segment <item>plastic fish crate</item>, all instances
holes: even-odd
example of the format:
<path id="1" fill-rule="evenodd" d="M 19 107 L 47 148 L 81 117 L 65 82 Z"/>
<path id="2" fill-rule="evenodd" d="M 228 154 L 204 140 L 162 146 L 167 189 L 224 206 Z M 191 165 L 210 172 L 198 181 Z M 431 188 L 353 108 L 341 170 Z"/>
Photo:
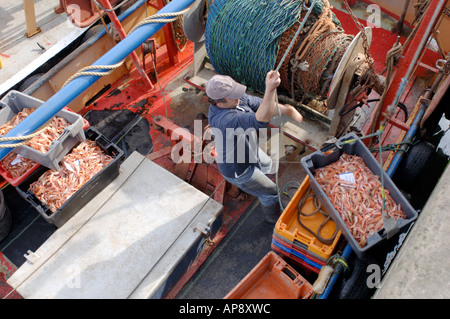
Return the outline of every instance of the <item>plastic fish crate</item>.
<path id="1" fill-rule="evenodd" d="M 318 274 L 325 262 L 315 259 L 311 256 L 306 255 L 294 246 L 290 245 L 283 241 L 275 237 L 272 238 L 271 246 L 272 250 L 273 250 L 288 258 L 304 268 Z"/>
<path id="2" fill-rule="evenodd" d="M 304 259 L 298 258 L 295 256 L 288 250 L 284 247 L 280 246 L 275 243 L 272 242 L 271 247 L 272 250 L 287 259 L 291 262 L 296 264 L 296 266 L 300 267 L 305 270 L 308 271 L 312 272 L 316 274 L 319 274 L 320 270 L 319 270 L 303 260 Z"/>
<path id="3" fill-rule="evenodd" d="M 310 182 L 309 176 L 306 176 L 302 183 L 288 204 L 275 225 L 274 233 L 288 240 L 321 259 L 326 260 L 332 255 L 341 237 L 341 231 L 338 231 L 332 243 L 328 244 L 322 242 L 315 236 L 307 230 L 299 223 L 297 218 L 298 214 L 298 207 L 299 203 L 308 193 Z M 302 223 L 313 232 L 317 232 L 320 225 L 324 222 L 325 217 L 319 212 L 310 216 L 301 216 Z M 331 238 L 335 231 L 336 227 L 334 220 L 330 219 L 323 227 L 320 233 L 323 238 Z M 312 197 L 310 197 L 305 200 L 302 210 L 305 214 L 312 214 L 316 208 L 314 205 Z"/>
<path id="4" fill-rule="evenodd" d="M 21 175 L 16 177 L 13 177 L 11 173 L 6 169 L 3 166 L 1 162 L 0 163 L 0 175 L 9 183 L 13 186 L 15 187 L 19 185 L 22 182 L 33 172 L 39 167 L 41 166 L 40 164 L 36 162 L 25 172 Z"/>
<path id="5" fill-rule="evenodd" d="M 33 172 L 39 167 L 41 166 L 41 164 L 37 162 L 33 162 L 35 163 L 26 171 L 21 175 L 19 176 L 13 177 L 11 173 L 2 165 L 1 161 L 0 160 L 0 175 L 9 183 L 14 187 L 18 186 L 21 183 Z M 64 116 L 69 112 L 74 113 L 70 110 L 65 108 L 60 112 L 63 113 L 62 117 L 66 117 Z M 83 130 L 85 130 L 89 127 L 89 123 L 84 119 L 83 118 L 84 125 Z M 13 152 L 17 152 L 14 149 Z M 2 102 L 0 102 L 1 106 Z"/>
<path id="6" fill-rule="evenodd" d="M 72 148 L 77 143 L 85 140 L 84 128 L 90 124 L 80 115 L 71 111 L 67 107 L 57 112 L 56 116 L 65 118 L 70 124 L 58 138 L 50 146 L 49 151 L 45 154 L 28 146 L 24 145 L 19 146 L 14 149 L 15 152 L 42 165 L 54 170 L 59 170 L 59 162 Z M 45 102 L 17 91 L 12 90 L 1 100 L 3 108 L 0 111 L 0 126 L 14 117 L 18 113 L 25 108 L 38 108 Z"/>
<path id="7" fill-rule="evenodd" d="M 328 259 L 325 259 L 313 253 L 306 248 L 300 245 L 299 246 L 297 242 L 292 242 L 285 238 L 275 233 L 273 233 L 273 239 L 276 239 L 278 242 L 283 243 L 284 246 L 297 250 L 307 258 L 317 261 L 319 263 L 326 263 Z"/>
<path id="8" fill-rule="evenodd" d="M 337 140 L 340 142 L 349 141 L 348 143 L 339 146 L 335 144 L 330 145 L 323 149 L 315 152 L 306 156 L 301 159 L 301 164 L 309 176 L 311 182 L 311 186 L 322 204 L 330 214 L 355 252 L 359 257 L 363 257 L 370 249 L 378 245 L 387 239 L 387 235 L 384 228 L 368 237 L 366 245 L 362 247 L 359 245 L 323 190 L 315 178 L 315 170 L 328 165 L 337 161 L 343 153 L 351 155 L 356 155 L 362 158 L 367 167 L 377 176 L 381 176 L 381 170 L 378 160 L 373 156 L 365 145 L 353 132 Z M 389 192 L 395 202 L 401 205 L 402 210 L 406 215 L 406 219 L 398 219 L 397 224 L 400 232 L 417 219 L 418 213 L 413 208 L 387 174 L 383 170 L 384 186 Z"/>
<path id="9" fill-rule="evenodd" d="M 24 182 L 19 185 L 16 189 L 21 196 L 31 204 L 46 221 L 58 227 L 62 226 L 93 198 L 119 175 L 119 168 L 125 157 L 123 151 L 114 144 L 108 141 L 100 132 L 90 126 L 85 132 L 87 139 L 95 141 L 100 148 L 107 154 L 113 157 L 113 161 L 96 174 L 66 201 L 56 212 L 52 213 L 49 208 L 36 197 L 29 189 L 30 185 L 37 180 L 41 175 L 45 173 L 48 169 L 42 166 L 32 173 Z"/>
<path id="10" fill-rule="evenodd" d="M 312 285 L 305 279 L 285 261 L 271 250 L 241 281 L 238 285 L 231 290 L 223 299 L 309 299 L 313 292 Z"/>
<path id="11" fill-rule="evenodd" d="M 297 252 L 301 254 L 315 264 L 319 265 L 321 266 L 317 268 L 320 268 L 327 263 L 328 260 L 325 260 L 321 258 L 316 255 L 310 254 L 310 252 L 299 247 L 291 242 L 286 240 L 286 239 L 275 234 L 274 233 L 272 240 L 273 241 L 275 241 L 280 244 L 289 249 L 295 250 Z"/>

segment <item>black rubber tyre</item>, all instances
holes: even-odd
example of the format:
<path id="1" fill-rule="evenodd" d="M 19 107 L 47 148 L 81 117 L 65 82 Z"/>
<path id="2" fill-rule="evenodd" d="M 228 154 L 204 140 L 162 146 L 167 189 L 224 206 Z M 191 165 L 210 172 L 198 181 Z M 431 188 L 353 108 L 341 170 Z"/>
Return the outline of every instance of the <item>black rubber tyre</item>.
<path id="1" fill-rule="evenodd" d="M 406 191 L 410 190 L 422 172 L 430 162 L 431 158 L 435 152 L 435 148 L 434 145 L 426 141 L 421 141 L 409 149 L 405 157 L 401 163 L 394 177 L 394 181 L 396 185 Z"/>
<path id="2" fill-rule="evenodd" d="M 12 222 L 12 217 L 10 212 L 4 200 L 3 192 L 1 190 L 0 193 L 0 242 L 4 240 L 8 235 L 10 231 Z"/>
<path id="3" fill-rule="evenodd" d="M 344 275 L 341 283 L 339 287 L 335 287 L 336 291 L 335 298 L 340 299 L 366 299 L 370 298 L 371 293 L 371 289 L 367 285 L 367 279 L 369 275 L 367 271 L 367 262 L 360 259 L 354 255 L 348 260 L 349 268 L 349 273 Z"/>

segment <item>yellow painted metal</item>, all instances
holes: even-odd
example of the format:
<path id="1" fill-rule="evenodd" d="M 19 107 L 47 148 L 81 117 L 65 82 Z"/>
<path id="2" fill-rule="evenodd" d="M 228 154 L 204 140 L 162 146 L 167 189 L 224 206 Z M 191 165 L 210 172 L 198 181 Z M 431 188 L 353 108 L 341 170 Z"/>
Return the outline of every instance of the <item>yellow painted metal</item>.
<path id="1" fill-rule="evenodd" d="M 31 37 L 36 34 L 42 31 L 38 28 L 36 22 L 36 18 L 34 4 L 34 0 L 23 0 L 24 6 L 24 10 L 26 22 L 27 31 L 26 35 L 27 37 Z"/>

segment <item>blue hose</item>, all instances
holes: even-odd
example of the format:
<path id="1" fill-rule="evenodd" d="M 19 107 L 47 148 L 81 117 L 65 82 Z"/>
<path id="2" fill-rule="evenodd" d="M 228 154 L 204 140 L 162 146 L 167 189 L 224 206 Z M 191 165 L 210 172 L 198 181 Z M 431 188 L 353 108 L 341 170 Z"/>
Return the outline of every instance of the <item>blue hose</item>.
<path id="1" fill-rule="evenodd" d="M 3 137 L 11 137 L 27 135 L 34 132 L 49 120 L 74 99 L 90 86 L 97 81 L 100 76 L 95 76 L 89 75 L 75 78 L 50 98 Z M 144 42 L 163 27 L 166 23 L 152 23 L 143 25 L 130 34 L 95 62 L 91 65 L 113 65 L 118 63 L 124 59 Z M 173 0 L 161 9 L 158 14 L 179 12 L 190 6 L 196 0 Z M 0 148 L 0 160 L 4 158 L 13 148 Z M 5 141 L 0 144 L 19 143 L 15 142 Z"/>

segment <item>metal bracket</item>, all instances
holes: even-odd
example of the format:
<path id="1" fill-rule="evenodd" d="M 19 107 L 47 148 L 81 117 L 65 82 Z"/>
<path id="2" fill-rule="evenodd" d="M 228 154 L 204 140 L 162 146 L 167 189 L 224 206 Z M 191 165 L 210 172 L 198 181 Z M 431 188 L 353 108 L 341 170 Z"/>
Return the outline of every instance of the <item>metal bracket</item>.
<path id="1" fill-rule="evenodd" d="M 29 262 L 33 264 L 39 259 L 40 259 L 40 256 L 39 255 L 35 253 L 30 250 L 28 250 L 26 255 L 25 253 L 24 256 Z"/>
<path id="2" fill-rule="evenodd" d="M 215 245 L 211 239 L 210 235 L 210 227 L 202 223 L 198 223 L 194 228 L 194 232 L 196 230 L 202 233 L 204 238 L 204 243 L 209 246 Z"/>
<path id="3" fill-rule="evenodd" d="M 206 237 L 208 237 L 210 234 L 210 227 L 204 224 L 199 222 L 194 228 L 194 230 L 196 230 L 200 232 Z"/>

